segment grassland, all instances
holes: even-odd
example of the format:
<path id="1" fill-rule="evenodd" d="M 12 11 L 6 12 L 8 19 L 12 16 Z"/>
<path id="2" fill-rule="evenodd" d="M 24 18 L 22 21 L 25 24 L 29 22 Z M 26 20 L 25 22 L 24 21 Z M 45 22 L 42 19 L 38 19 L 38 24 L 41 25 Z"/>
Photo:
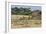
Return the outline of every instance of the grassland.
<path id="1" fill-rule="evenodd" d="M 41 27 L 41 20 L 37 20 L 39 19 L 35 20 L 31 17 L 33 16 L 21 15 L 11 15 L 11 28 L 21 28 L 32 27 Z"/>

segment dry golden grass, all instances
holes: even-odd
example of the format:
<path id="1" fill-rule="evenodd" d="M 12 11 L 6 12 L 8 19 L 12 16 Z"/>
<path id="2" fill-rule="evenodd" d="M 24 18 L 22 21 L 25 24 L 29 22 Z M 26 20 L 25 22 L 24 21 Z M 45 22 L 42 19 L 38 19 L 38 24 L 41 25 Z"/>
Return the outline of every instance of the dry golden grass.
<path id="1" fill-rule="evenodd" d="M 31 27 L 41 27 L 41 20 L 33 20 L 31 15 L 29 20 L 29 16 L 25 15 L 12 15 L 11 18 L 11 27 L 14 28 L 20 28 Z M 24 17 L 23 18 L 23 16 L 24 16 Z"/>

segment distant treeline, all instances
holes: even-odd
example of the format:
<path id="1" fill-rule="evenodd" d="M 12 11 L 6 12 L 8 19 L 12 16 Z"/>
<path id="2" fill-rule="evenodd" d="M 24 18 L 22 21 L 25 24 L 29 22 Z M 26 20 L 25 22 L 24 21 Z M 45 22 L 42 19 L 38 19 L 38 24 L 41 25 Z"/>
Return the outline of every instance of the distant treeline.
<path id="1" fill-rule="evenodd" d="M 31 8 L 27 8 L 19 7 L 21 8 L 16 7 L 15 8 L 11 8 L 11 14 L 18 15 L 31 15 L 32 13 Z M 40 11 L 39 9 L 38 11 Z"/>

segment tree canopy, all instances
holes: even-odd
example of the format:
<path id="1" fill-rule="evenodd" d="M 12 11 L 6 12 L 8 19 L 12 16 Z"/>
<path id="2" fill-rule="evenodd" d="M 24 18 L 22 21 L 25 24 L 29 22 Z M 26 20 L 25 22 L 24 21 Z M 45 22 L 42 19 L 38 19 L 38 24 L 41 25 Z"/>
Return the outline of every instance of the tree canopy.
<path id="1" fill-rule="evenodd" d="M 19 7 L 21 8 L 16 7 L 15 8 L 11 8 L 11 13 L 17 15 L 31 15 L 31 8 L 27 8 Z"/>
<path id="2" fill-rule="evenodd" d="M 13 7 L 15 8 L 11 8 L 11 14 L 18 15 L 32 15 L 33 12 L 36 12 L 34 13 L 39 12 L 40 13 L 42 11 L 38 10 L 35 10 L 31 11 L 31 8 L 27 8 L 19 7 Z"/>

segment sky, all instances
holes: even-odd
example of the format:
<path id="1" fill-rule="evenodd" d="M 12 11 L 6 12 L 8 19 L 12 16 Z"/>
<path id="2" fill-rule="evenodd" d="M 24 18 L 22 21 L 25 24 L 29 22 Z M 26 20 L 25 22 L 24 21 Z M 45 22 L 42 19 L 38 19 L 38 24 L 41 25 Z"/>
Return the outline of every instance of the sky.
<path id="1" fill-rule="evenodd" d="M 17 7 L 20 8 L 20 7 L 27 8 L 31 8 L 32 12 L 34 10 L 41 10 L 41 6 L 32 6 L 20 5 L 12 5 L 11 8 Z"/>

